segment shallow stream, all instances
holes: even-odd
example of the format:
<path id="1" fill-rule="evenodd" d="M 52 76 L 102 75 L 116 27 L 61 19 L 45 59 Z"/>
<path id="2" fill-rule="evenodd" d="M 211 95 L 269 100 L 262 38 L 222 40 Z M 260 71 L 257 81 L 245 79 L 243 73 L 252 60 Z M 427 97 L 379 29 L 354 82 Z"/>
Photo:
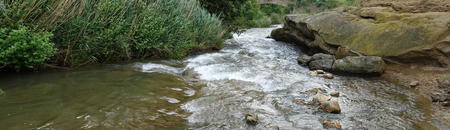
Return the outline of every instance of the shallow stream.
<path id="1" fill-rule="evenodd" d="M 266 38 L 275 27 L 250 29 L 239 35 L 235 34 L 234 38 L 226 41 L 225 48 L 217 52 L 204 54 L 187 58 L 183 61 L 163 60 L 121 65 L 105 65 L 89 67 L 70 71 L 52 71 L 29 74 L 10 74 L 0 76 L 0 86 L 7 94 L 0 97 L 0 123 L 1 129 L 13 130 L 18 129 L 283 129 L 323 129 L 321 122 L 327 120 L 341 123 L 344 129 L 450 129 L 433 116 L 433 112 L 430 101 L 416 92 L 407 88 L 403 88 L 375 78 L 367 78 L 343 76 L 336 76 L 333 80 L 310 76 L 310 70 L 297 64 L 295 59 L 302 53 L 299 49 L 292 45 Z M 342 114 L 332 114 L 321 111 L 317 106 L 309 105 L 313 94 L 307 91 L 316 88 L 321 88 L 323 93 L 340 92 L 341 96 L 335 99 L 341 104 Z M 249 113 L 257 115 L 260 123 L 255 126 L 245 124 L 244 115 Z"/>

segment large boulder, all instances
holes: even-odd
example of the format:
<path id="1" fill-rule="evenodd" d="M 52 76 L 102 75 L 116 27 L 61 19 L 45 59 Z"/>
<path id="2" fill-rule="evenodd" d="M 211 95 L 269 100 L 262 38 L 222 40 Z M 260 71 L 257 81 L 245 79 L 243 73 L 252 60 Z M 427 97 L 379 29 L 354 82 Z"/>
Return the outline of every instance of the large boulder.
<path id="1" fill-rule="evenodd" d="M 381 57 L 371 56 L 349 56 L 342 59 L 339 59 L 334 62 L 333 67 L 333 71 L 361 74 L 372 74 L 370 73 L 376 74 L 380 74 L 384 72 L 385 68 L 385 64 L 382 58 Z"/>
<path id="2" fill-rule="evenodd" d="M 285 19 L 284 27 L 276 30 L 272 33 L 272 37 L 277 40 L 294 43 L 307 48 L 307 52 L 324 52 L 330 54 L 336 54 L 339 47 L 347 48 L 365 55 L 385 57 L 399 62 L 441 66 L 446 66 L 450 65 L 450 31 L 449 27 L 450 21 L 450 12 L 428 12 L 418 13 L 400 12 L 388 6 L 389 7 L 374 7 L 354 8 L 325 12 L 313 15 L 288 15 Z"/>

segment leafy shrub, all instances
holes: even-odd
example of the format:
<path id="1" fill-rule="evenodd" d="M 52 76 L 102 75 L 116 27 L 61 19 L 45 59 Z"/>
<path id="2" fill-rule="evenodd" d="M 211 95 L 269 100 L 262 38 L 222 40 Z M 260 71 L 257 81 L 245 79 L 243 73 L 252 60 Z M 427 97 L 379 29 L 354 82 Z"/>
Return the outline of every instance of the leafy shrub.
<path id="1" fill-rule="evenodd" d="M 0 28 L 0 51 L 0 66 L 16 68 L 18 70 L 24 68 L 34 68 L 35 66 L 45 62 L 47 60 L 54 54 L 55 49 L 53 48 L 54 44 L 50 40 L 53 34 L 46 32 L 31 32 L 28 28 L 23 26 L 19 26 L 18 29 L 13 29 L 8 27 L 4 27 Z"/>

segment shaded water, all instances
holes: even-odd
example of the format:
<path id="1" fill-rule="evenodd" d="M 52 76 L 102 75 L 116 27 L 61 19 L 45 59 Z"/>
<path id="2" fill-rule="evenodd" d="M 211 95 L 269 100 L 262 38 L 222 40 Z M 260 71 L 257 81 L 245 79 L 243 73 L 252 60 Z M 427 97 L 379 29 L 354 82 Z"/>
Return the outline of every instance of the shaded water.
<path id="1" fill-rule="evenodd" d="M 399 87 L 376 78 L 365 78 L 338 76 L 334 79 L 326 79 L 310 76 L 308 69 L 298 65 L 295 59 L 302 53 L 295 46 L 279 42 L 266 38 L 273 28 L 262 28 L 260 29 L 251 29 L 227 41 L 224 49 L 218 52 L 191 57 L 183 61 L 159 61 L 148 63 L 138 63 L 130 65 L 107 66 L 88 68 L 81 70 L 65 72 L 50 72 L 27 75 L 0 77 L 1 88 L 6 90 L 7 95 L 0 98 L 0 127 L 8 129 L 23 129 L 44 128 L 67 129 L 199 129 L 323 129 L 321 122 L 327 120 L 339 122 L 347 129 L 449 129 L 432 116 L 433 112 L 427 99 L 413 91 Z M 305 91 L 319 87 L 328 93 L 336 91 L 340 92 L 342 96 L 336 99 L 341 104 L 342 114 L 331 114 L 323 112 L 313 105 L 307 105 L 313 95 Z M 260 122 L 257 126 L 247 125 L 242 119 L 247 112 L 259 116 Z M 200 85 L 203 87 L 192 87 Z"/>
<path id="2" fill-rule="evenodd" d="M 186 113 L 180 108 L 180 104 L 185 102 L 194 96 L 195 90 L 184 82 L 181 78 L 169 74 L 153 73 L 145 73 L 133 66 L 101 66 L 66 72 L 47 72 L 25 75 L 2 76 L 0 80 L 1 86 L 6 92 L 5 96 L 0 97 L 0 126 L 2 130 L 17 129 L 155 129 L 184 128 Z"/>

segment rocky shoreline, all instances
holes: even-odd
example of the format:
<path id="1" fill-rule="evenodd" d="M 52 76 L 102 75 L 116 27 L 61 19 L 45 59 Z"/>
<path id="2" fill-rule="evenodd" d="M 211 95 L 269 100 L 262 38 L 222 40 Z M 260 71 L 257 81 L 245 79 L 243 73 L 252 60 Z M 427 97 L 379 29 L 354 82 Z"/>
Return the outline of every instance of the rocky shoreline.
<path id="1" fill-rule="evenodd" d="M 284 27 L 273 31 L 271 37 L 277 40 L 295 44 L 301 47 L 305 54 L 300 56 L 298 59 L 299 64 L 308 67 L 312 70 L 323 70 L 335 73 L 347 73 L 352 74 L 381 76 L 381 78 L 399 85 L 413 88 L 418 90 L 422 93 L 429 96 L 432 101 L 445 107 L 450 106 L 450 12 L 446 11 L 449 7 L 443 6 L 439 4 L 434 8 L 433 4 L 415 4 L 414 2 L 404 3 L 394 2 L 382 4 L 373 1 L 364 3 L 359 7 L 348 7 L 334 10 L 313 15 L 302 14 L 288 15 L 285 19 Z M 412 8 L 409 6 L 417 6 L 417 8 Z"/>

